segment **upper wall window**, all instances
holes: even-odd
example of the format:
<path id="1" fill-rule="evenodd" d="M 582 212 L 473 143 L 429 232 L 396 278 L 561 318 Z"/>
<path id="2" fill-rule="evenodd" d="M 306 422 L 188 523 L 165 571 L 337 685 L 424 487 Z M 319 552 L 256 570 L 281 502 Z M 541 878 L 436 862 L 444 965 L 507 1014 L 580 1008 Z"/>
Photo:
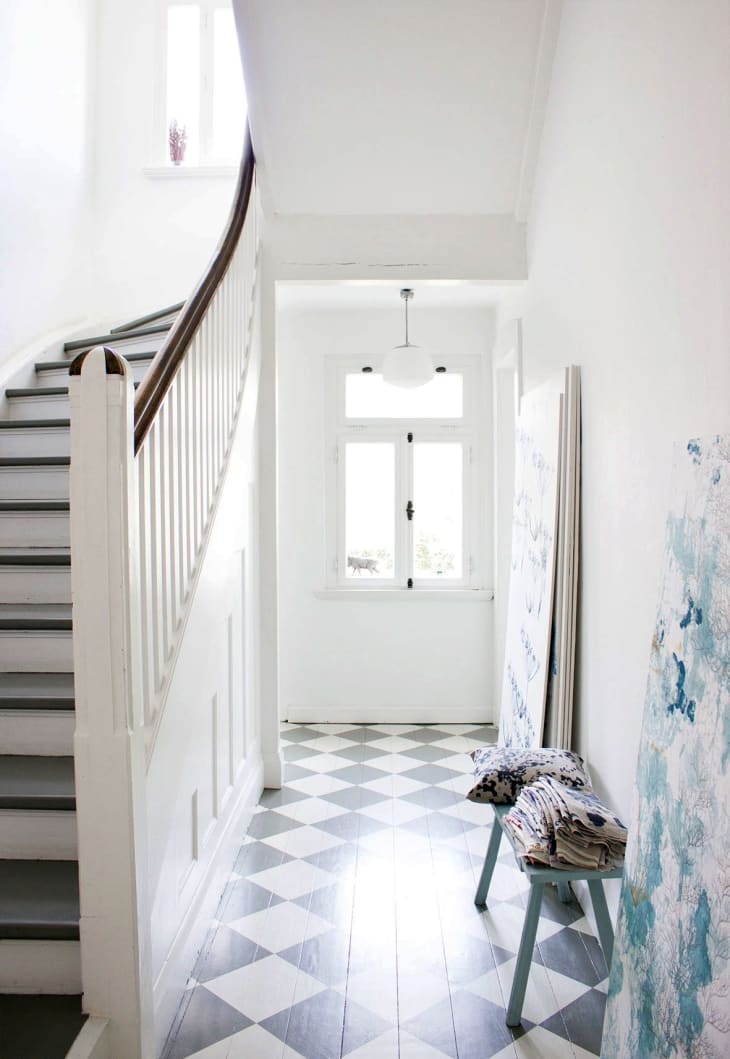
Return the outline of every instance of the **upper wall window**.
<path id="1" fill-rule="evenodd" d="M 240 160 L 246 117 L 246 103 L 238 42 L 230 0 L 174 0 L 166 5 L 166 69 L 163 142 L 165 156 L 171 164 L 191 166 L 236 164 Z"/>

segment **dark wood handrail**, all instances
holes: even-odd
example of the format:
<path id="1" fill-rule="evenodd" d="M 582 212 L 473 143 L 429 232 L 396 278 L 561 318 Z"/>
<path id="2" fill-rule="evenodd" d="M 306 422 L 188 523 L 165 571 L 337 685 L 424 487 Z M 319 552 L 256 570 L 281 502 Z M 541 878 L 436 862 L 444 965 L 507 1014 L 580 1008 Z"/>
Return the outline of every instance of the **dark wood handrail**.
<path id="1" fill-rule="evenodd" d="M 245 222 L 253 181 L 255 162 L 249 130 L 247 126 L 237 186 L 225 231 L 202 278 L 186 303 L 162 346 L 154 358 L 135 396 L 134 409 L 134 452 L 138 452 L 152 424 L 182 362 L 194 335 L 230 263 Z"/>

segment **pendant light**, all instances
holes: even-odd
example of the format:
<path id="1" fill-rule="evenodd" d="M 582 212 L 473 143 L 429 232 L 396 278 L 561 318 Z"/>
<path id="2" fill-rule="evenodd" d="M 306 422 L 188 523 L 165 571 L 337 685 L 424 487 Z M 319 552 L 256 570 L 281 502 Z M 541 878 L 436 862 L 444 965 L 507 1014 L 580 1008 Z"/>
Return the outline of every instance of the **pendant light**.
<path id="1" fill-rule="evenodd" d="M 408 330 L 408 304 L 414 294 L 413 289 L 401 289 L 400 296 L 405 304 L 405 342 L 386 353 L 382 365 L 382 376 L 386 383 L 408 389 L 424 385 L 433 377 L 434 369 L 431 358 L 425 350 L 409 341 Z"/>

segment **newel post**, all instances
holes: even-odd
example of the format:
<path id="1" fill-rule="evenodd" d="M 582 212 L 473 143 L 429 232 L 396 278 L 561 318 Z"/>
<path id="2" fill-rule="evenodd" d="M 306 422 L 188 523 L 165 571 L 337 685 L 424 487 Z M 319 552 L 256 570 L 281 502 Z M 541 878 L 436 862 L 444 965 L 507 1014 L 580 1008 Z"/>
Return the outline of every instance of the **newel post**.
<path id="1" fill-rule="evenodd" d="M 71 463 L 70 488 L 73 622 L 76 717 L 75 757 L 81 911 L 80 931 L 84 1012 L 109 1018 L 112 1055 L 128 1059 L 154 1059 L 154 1042 L 146 840 L 145 751 L 139 663 L 138 534 L 136 466 L 133 454 L 133 385 L 124 359 L 108 348 L 97 347 L 73 361 L 70 374 L 71 422 Z"/>

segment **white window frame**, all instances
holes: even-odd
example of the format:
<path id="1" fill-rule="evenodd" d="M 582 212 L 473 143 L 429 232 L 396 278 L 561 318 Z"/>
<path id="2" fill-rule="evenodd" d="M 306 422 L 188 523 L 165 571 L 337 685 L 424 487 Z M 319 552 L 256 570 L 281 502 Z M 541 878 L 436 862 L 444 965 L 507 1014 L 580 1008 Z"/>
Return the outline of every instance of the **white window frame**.
<path id="1" fill-rule="evenodd" d="M 154 117 L 150 155 L 153 167 L 168 168 L 176 174 L 202 169 L 214 169 L 234 172 L 240 161 L 239 157 L 222 159 L 212 155 L 213 135 L 214 70 L 213 65 L 214 33 L 214 13 L 216 9 L 233 9 L 232 0 L 158 0 L 157 56 Z M 200 102 L 199 157 L 195 163 L 187 162 L 176 168 L 169 157 L 167 114 L 168 10 L 173 5 L 200 7 Z M 245 121 L 242 115 L 241 132 L 241 149 L 244 141 Z"/>
<path id="2" fill-rule="evenodd" d="M 348 374 L 362 371 L 364 359 L 334 355 L 325 358 L 326 395 L 327 498 L 326 507 L 326 590 L 380 590 L 384 593 L 403 590 L 444 592 L 482 589 L 482 505 L 478 503 L 481 459 L 478 418 L 482 365 L 480 356 L 439 356 L 439 365 L 463 377 L 463 415 L 458 418 L 347 418 L 345 414 L 345 381 Z M 458 441 L 463 447 L 462 544 L 462 578 L 426 578 L 417 576 L 414 567 L 413 541 L 414 523 L 406 519 L 405 508 L 412 485 L 414 443 Z M 395 443 L 395 540 L 394 577 L 385 579 L 372 576 L 347 577 L 347 557 L 345 539 L 345 444 L 358 441 Z M 380 372 L 382 357 L 369 357 L 366 364 L 376 373 Z M 412 589 L 408 587 L 408 577 L 413 580 Z M 413 442 L 406 440 L 410 432 Z"/>

